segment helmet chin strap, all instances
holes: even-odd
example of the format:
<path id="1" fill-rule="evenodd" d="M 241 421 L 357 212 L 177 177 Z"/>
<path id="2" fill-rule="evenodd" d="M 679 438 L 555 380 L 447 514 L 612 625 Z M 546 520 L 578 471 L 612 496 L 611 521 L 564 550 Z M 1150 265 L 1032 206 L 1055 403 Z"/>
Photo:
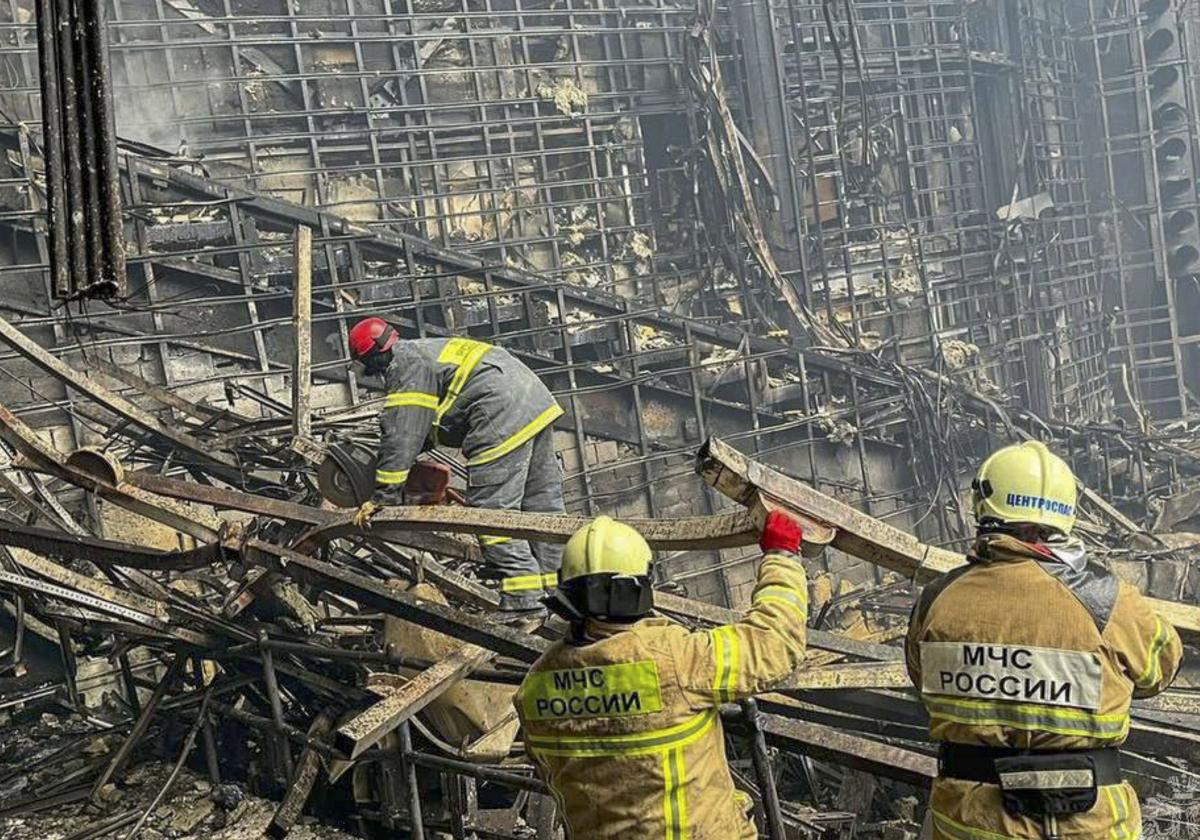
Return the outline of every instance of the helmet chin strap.
<path id="1" fill-rule="evenodd" d="M 577 608 L 575 604 L 560 591 L 556 589 L 553 593 L 543 600 L 544 605 L 552 612 L 572 624 L 581 624 L 586 620 L 586 616 Z"/>
<path id="2" fill-rule="evenodd" d="M 374 339 L 374 345 L 376 353 L 381 353 L 385 351 L 388 342 L 392 336 L 396 334 L 396 330 L 391 325 L 387 325 L 385 329 Z"/>

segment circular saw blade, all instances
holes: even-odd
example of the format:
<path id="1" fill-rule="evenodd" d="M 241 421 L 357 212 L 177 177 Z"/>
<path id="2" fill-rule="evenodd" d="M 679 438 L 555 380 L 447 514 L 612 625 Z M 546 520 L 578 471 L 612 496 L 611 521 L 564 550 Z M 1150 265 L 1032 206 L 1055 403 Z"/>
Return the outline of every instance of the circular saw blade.
<path id="1" fill-rule="evenodd" d="M 354 444 L 344 444 L 329 447 L 329 453 L 319 466 L 317 474 L 318 487 L 323 497 L 333 504 L 343 508 L 355 508 L 371 498 L 374 490 L 374 478 L 375 456 L 368 448 Z"/>

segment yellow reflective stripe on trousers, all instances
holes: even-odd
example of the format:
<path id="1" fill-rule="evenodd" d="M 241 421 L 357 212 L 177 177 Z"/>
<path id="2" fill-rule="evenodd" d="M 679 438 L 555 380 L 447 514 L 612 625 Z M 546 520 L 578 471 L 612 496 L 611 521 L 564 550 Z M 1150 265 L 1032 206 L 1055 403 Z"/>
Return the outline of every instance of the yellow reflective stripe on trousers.
<path id="1" fill-rule="evenodd" d="M 689 840 L 686 794 L 686 770 L 684 749 L 708 732 L 717 720 L 717 709 L 709 709 L 673 727 L 629 735 L 609 736 L 584 736 L 562 737 L 527 735 L 526 744 L 531 753 L 579 758 L 590 757 L 631 757 L 661 753 L 664 789 L 663 812 L 665 827 L 664 840 Z"/>
<path id="2" fill-rule="evenodd" d="M 492 345 L 472 339 L 456 338 L 449 340 L 438 357 L 438 362 L 444 364 L 456 364 L 457 368 L 450 381 L 446 395 L 436 409 L 435 425 L 439 424 L 444 416 L 451 409 L 473 371 L 485 354 L 492 349 Z"/>
<path id="3" fill-rule="evenodd" d="M 401 484 L 405 483 L 409 474 L 410 470 L 396 471 L 377 470 L 375 476 L 377 484 Z"/>
<path id="4" fill-rule="evenodd" d="M 792 588 L 778 585 L 768 585 L 755 592 L 752 598 L 752 604 L 768 601 L 780 602 L 798 612 L 802 619 L 807 618 L 807 595 Z"/>
<path id="5" fill-rule="evenodd" d="M 1160 665 L 1159 654 L 1167 642 L 1167 633 L 1161 618 L 1155 615 L 1155 632 L 1148 648 L 1148 659 L 1146 667 L 1142 674 L 1135 681 L 1136 686 L 1145 688 L 1154 685 L 1158 680 L 1160 673 Z"/>
<path id="6" fill-rule="evenodd" d="M 1112 815 L 1113 823 L 1109 836 L 1112 840 L 1133 840 L 1136 836 L 1140 835 L 1140 831 L 1132 831 L 1129 826 L 1130 807 L 1122 784 L 1105 786 L 1100 788 L 1109 804 Z"/>
<path id="7" fill-rule="evenodd" d="M 467 466 L 476 466 L 494 461 L 511 452 L 538 434 L 564 413 L 563 409 L 556 403 L 546 409 L 533 420 L 504 441 L 497 445 L 477 454 L 468 460 Z"/>
<path id="8" fill-rule="evenodd" d="M 1022 838 L 1001 834 L 965 825 L 955 821 L 935 810 L 930 809 L 936 829 L 943 834 L 955 840 L 1025 840 Z"/>
<path id="9" fill-rule="evenodd" d="M 558 587 L 558 572 L 552 572 L 542 574 L 542 582 L 544 587 L 548 589 Z"/>
<path id="10" fill-rule="evenodd" d="M 497 536 L 481 535 L 478 540 L 483 547 L 488 547 L 507 543 L 512 541 L 512 538 L 507 536 Z"/>
<path id="11" fill-rule="evenodd" d="M 1045 732 L 1062 735 L 1108 739 L 1119 739 L 1127 733 L 1130 721 L 1129 714 L 1098 715 L 1084 710 L 1002 701 L 992 701 L 961 699 L 938 695 L 923 694 L 922 698 L 933 723 L 947 722 L 973 726 L 1004 726 L 1021 730 Z"/>
<path id="12" fill-rule="evenodd" d="M 735 697 L 736 679 L 740 649 L 736 630 L 731 626 L 721 626 L 710 631 L 714 653 L 714 668 L 715 672 L 713 688 L 714 699 L 719 703 L 730 702 Z"/>
<path id="13" fill-rule="evenodd" d="M 538 590 L 542 590 L 542 577 L 539 573 L 535 575 L 515 576 L 502 579 L 501 584 L 501 590 L 504 592 L 516 592 Z"/>
<path id="14" fill-rule="evenodd" d="M 686 840 L 688 834 L 687 829 L 686 799 L 684 791 L 685 778 L 684 755 L 682 748 L 667 749 L 663 757 L 664 799 L 665 840 Z"/>
<path id="15" fill-rule="evenodd" d="M 566 736 L 527 735 L 527 746 L 531 751 L 545 755 L 572 757 L 630 757 L 651 754 L 670 749 L 681 749 L 697 740 L 710 730 L 717 720 L 717 709 L 708 709 L 677 725 L 664 729 L 626 735 Z"/>
<path id="16" fill-rule="evenodd" d="M 436 394 L 417 392 L 395 392 L 387 395 L 384 405 L 384 409 L 413 406 L 436 410 L 438 406 L 438 398 Z"/>

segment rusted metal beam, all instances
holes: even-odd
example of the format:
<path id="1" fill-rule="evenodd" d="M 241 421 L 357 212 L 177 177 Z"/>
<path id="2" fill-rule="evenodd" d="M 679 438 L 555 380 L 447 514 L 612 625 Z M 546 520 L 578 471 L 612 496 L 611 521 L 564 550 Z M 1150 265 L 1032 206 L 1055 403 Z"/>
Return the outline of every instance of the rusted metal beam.
<path id="1" fill-rule="evenodd" d="M 9 588 L 36 593 L 79 606 L 91 611 L 107 614 L 159 631 L 167 630 L 166 622 L 149 613 L 66 587 L 22 575 L 0 570 L 0 588 Z"/>
<path id="2" fill-rule="evenodd" d="M 334 512 L 223 488 L 169 479 L 143 470 L 125 475 L 125 483 L 159 495 L 308 524 L 314 527 L 297 541 L 294 547 L 302 552 L 335 539 L 352 536 L 384 540 L 466 559 L 478 559 L 478 550 L 463 541 L 424 540 L 414 545 L 414 533 L 449 532 L 464 534 L 491 534 L 548 542 L 565 543 L 575 531 L 589 521 L 588 517 L 444 506 L 389 507 L 375 516 L 366 530 L 352 524 L 353 514 Z M 631 519 L 626 522 L 640 531 L 653 548 L 661 550 L 709 549 L 750 545 L 758 540 L 758 530 L 746 512 L 738 511 L 707 516 L 666 519 Z"/>
<path id="3" fill-rule="evenodd" d="M 73 460 L 45 442 L 39 435 L 4 406 L 0 404 L 0 437 L 14 447 L 25 461 L 13 464 L 24 469 L 36 469 L 87 490 L 94 492 L 118 505 L 155 520 L 206 543 L 215 542 L 225 526 L 218 518 L 176 503 L 170 499 L 150 494 L 124 481 L 124 472 L 117 463 L 95 452 L 79 451 L 91 457 Z"/>
<path id="4" fill-rule="evenodd" d="M 532 663 L 547 649 L 548 643 L 539 637 L 492 622 L 485 618 L 426 600 L 377 580 L 331 565 L 291 550 L 256 540 L 249 540 L 243 553 L 247 562 L 274 570 L 291 577 L 346 596 L 365 607 L 398 617 L 451 637 L 492 650 L 501 655 Z"/>
<path id="5" fill-rule="evenodd" d="M 230 430 L 240 422 L 251 422 L 251 418 L 238 416 L 228 411 L 210 407 L 201 402 L 193 402 L 164 387 L 151 383 L 129 370 L 99 358 L 88 358 L 88 365 L 104 375 L 132 388 L 167 407 L 207 424 L 218 430 Z"/>
<path id="6" fill-rule="evenodd" d="M 801 668 L 773 689 L 777 691 L 796 690 L 831 690 L 851 688 L 872 688 L 876 689 L 893 688 L 906 689 L 911 687 L 911 681 L 904 662 L 874 663 L 869 662 L 852 665 L 835 665 L 816 668 Z"/>
<path id="7" fill-rule="evenodd" d="M 451 531 L 459 533 L 499 535 L 545 542 L 564 543 L 580 528 L 589 522 L 591 518 L 571 515 L 443 506 L 415 506 L 384 509 L 371 520 L 368 533 L 386 538 L 395 531 Z M 653 549 L 667 550 L 712 549 L 750 545 L 758 540 L 759 531 L 744 511 L 705 516 L 670 519 L 628 519 L 624 521 L 643 535 Z M 296 545 L 308 547 L 365 531 L 352 523 L 353 513 L 340 514 L 336 522 L 305 535 Z"/>
<path id="8" fill-rule="evenodd" d="M 384 699 L 364 710 L 337 729 L 335 745 L 352 759 L 356 758 L 452 687 L 473 669 L 486 663 L 496 656 L 493 651 L 467 644 L 450 654 L 440 661 L 416 675 L 403 686 L 390 692 Z"/>
<path id="9" fill-rule="evenodd" d="M 65 528 L 69 527 L 68 522 L 74 524 L 74 520 L 67 514 L 52 496 L 42 497 L 35 490 L 31 493 L 22 488 L 15 480 L 8 475 L 6 470 L 0 470 L 0 488 L 10 497 L 22 505 L 35 516 L 60 525 Z M 82 528 L 77 529 L 82 533 Z"/>
<path id="10" fill-rule="evenodd" d="M 859 640 L 833 633 L 809 628 L 808 632 L 808 647 L 867 660 L 890 661 L 903 659 L 903 651 L 899 648 Z M 742 619 L 742 613 L 712 604 L 685 598 L 658 590 L 654 596 L 655 609 L 689 621 L 698 621 L 711 625 L 732 624 Z"/>
<path id="11" fill-rule="evenodd" d="M 61 586 L 68 587 L 95 598 L 153 618 L 165 623 L 169 619 L 165 603 L 131 592 L 118 589 L 95 578 L 80 574 L 27 551 L 11 552 L 15 562 L 29 572 Z"/>
<path id="12" fill-rule="evenodd" d="M 280 840 L 287 835 L 295 824 L 309 798 L 317 780 L 321 765 L 321 755 L 310 746 L 306 744 L 297 762 L 294 776 L 283 800 L 265 830 L 265 834 L 275 840 Z M 327 737 L 334 724 L 334 716 L 330 710 L 325 710 L 315 717 L 307 730 L 307 739 L 323 740 Z"/>
<path id="13" fill-rule="evenodd" d="M 187 452 L 202 463 L 236 482 L 243 475 L 240 466 L 228 455 L 214 451 L 212 445 L 164 424 L 157 418 L 94 380 L 86 374 L 71 367 L 35 343 L 9 322 L 0 317 L 0 337 L 26 359 L 70 387 L 93 400 L 124 419 L 144 429 L 174 447 Z"/>
<path id="14" fill-rule="evenodd" d="M 768 743 L 781 748 L 801 753 L 815 759 L 827 761 L 926 788 L 937 775 L 937 759 L 933 756 L 846 733 L 830 727 L 771 714 L 760 714 L 760 725 Z"/>
<path id="15" fill-rule="evenodd" d="M 311 437 L 312 429 L 310 407 L 312 388 L 311 369 L 312 357 L 312 255 L 313 231 L 311 227 L 300 225 L 295 230 L 294 241 L 295 261 L 293 279 L 293 334 L 295 346 L 292 374 L 293 436 L 304 440 Z"/>
<path id="16" fill-rule="evenodd" d="M 840 550 L 901 574 L 919 583 L 929 583 L 945 573 L 966 563 L 964 555 L 926 544 L 915 537 L 851 507 L 799 481 L 751 459 L 719 439 L 711 438 L 698 453 L 697 470 L 708 484 L 741 504 L 755 504 L 765 494 L 787 510 L 835 529 L 832 545 Z M 1151 603 L 1161 616 L 1183 631 L 1200 633 L 1200 607 L 1151 598 Z"/>
<path id="17" fill-rule="evenodd" d="M 120 566 L 139 569 L 162 570 L 185 570 L 201 568 L 223 559 L 224 551 L 220 545 L 212 544 L 188 551 L 168 552 L 133 544 L 0 521 L 0 545 L 24 549 L 43 556 L 64 560 L 87 560 L 102 566 Z"/>
<path id="18" fill-rule="evenodd" d="M 162 497 L 198 503 L 221 509 L 235 510 L 307 525 L 317 529 L 334 525 L 344 517 L 337 512 L 247 493 L 232 489 L 172 479 L 146 471 L 136 471 L 125 475 L 125 484 Z M 478 561 L 481 555 L 476 541 L 444 534 L 426 533 L 399 534 L 394 532 L 387 538 L 399 544 L 455 558 Z M 376 535 L 359 530 L 359 534 L 369 538 Z"/>

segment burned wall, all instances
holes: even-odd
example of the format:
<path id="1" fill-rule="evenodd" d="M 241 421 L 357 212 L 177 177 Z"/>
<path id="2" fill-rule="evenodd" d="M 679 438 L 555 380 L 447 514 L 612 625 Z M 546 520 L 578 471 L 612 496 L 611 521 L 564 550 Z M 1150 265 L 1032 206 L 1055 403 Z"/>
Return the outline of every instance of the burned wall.
<path id="1" fill-rule="evenodd" d="M 996 438 L 986 431 L 988 401 L 1067 425 L 1106 420 L 1116 398 L 1128 402 L 1106 366 L 1115 318 L 1135 318 L 1130 297 L 1123 310 L 1099 292 L 1133 288 L 1145 278 L 1111 255 L 1104 228 L 1125 211 L 1112 203 L 1106 217 L 1091 168 L 1094 114 L 1079 97 L 1096 72 L 1085 54 L 1106 44 L 1076 20 L 1080 2 L 896 3 L 840 6 L 827 22 L 820 3 L 715 10 L 665 3 L 113 0 L 109 27 L 126 153 L 127 232 L 131 243 L 131 299 L 56 307 L 46 293 L 35 60 L 29 4 L 0 4 L 7 86 L 1 91 L 0 277 L 10 293 L 1 304 L 22 328 L 75 365 L 109 363 L 242 418 L 283 426 L 294 345 L 290 309 L 295 225 L 313 227 L 315 404 L 331 431 L 370 434 L 370 393 L 345 367 L 346 324 L 366 313 L 386 313 L 412 335 L 469 334 L 504 342 L 546 378 L 568 412 L 557 435 L 573 510 L 678 515 L 707 512 L 722 504 L 690 474 L 689 453 L 710 433 L 736 444 L 929 540 L 962 539 L 961 479 Z M 778 289 L 753 259 L 738 201 L 712 159 L 718 102 L 732 117 L 766 243 L 817 321 L 846 340 L 839 356 L 782 340 Z M 0 399 L 41 425 L 62 447 L 103 442 L 111 418 L 68 393 L 61 384 L 5 354 Z M 664 567 L 698 594 L 736 603 L 746 583 L 738 555 L 669 558 Z M 1085 441 L 1067 445 L 1083 474 L 1112 486 L 1113 468 L 1125 456 Z M 1114 468 L 1131 498 L 1170 481 L 1169 472 Z M 954 426 L 967 401 L 985 420 Z M 698 68 L 720 66 L 725 82 L 696 77 Z M 710 55 L 697 46 L 706 24 L 713 36 Z M 1162 371 L 1134 362 L 1141 381 Z"/>

